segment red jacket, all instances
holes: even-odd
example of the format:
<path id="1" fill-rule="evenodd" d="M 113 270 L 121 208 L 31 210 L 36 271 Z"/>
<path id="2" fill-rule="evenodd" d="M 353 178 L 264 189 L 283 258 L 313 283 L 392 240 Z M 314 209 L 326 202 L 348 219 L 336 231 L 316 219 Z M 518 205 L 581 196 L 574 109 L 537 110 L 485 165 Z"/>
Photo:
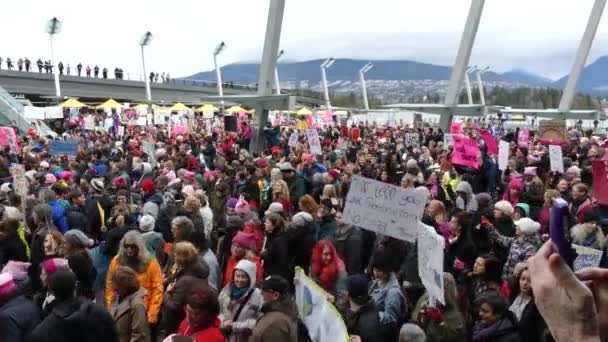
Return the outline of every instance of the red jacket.
<path id="1" fill-rule="evenodd" d="M 184 336 L 188 336 L 192 338 L 196 342 L 225 342 L 226 339 L 219 329 L 220 321 L 217 317 L 216 320 L 212 326 L 203 330 L 199 331 L 195 331 L 188 323 L 185 318 L 180 325 L 178 330 L 177 335 Z"/>

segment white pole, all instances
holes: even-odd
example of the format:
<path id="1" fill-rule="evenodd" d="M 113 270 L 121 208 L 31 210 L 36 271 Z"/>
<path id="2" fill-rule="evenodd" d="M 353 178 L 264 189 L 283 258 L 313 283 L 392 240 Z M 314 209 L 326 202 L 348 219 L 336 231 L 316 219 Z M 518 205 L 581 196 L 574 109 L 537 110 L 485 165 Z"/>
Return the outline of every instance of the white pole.
<path id="1" fill-rule="evenodd" d="M 465 74 L 465 86 L 467 94 L 468 102 L 469 105 L 472 105 L 473 103 L 471 87 L 470 83 L 470 79 L 467 71 Z"/>
<path id="2" fill-rule="evenodd" d="M 581 40 L 577 54 L 570 75 L 559 104 L 558 110 L 561 112 L 570 111 L 580 77 L 586 61 L 596 33 L 606 2 L 606 0 L 595 0 L 585 31 Z"/>
<path id="3" fill-rule="evenodd" d="M 281 93 L 281 89 L 279 81 L 278 68 L 278 66 L 275 66 L 274 74 L 275 82 L 275 93 L 278 95 L 282 94 Z"/>
<path id="4" fill-rule="evenodd" d="M 144 78 L 145 84 L 146 96 L 148 103 L 152 103 L 150 80 L 146 72 L 145 60 L 144 53 L 144 45 L 141 45 L 141 49 L 142 63 Z"/>
<path id="5" fill-rule="evenodd" d="M 476 73 L 477 81 L 479 89 L 480 101 L 481 105 L 484 106 L 486 105 L 485 100 L 483 85 L 481 77 L 481 72 L 479 69 Z"/>
<path id="6" fill-rule="evenodd" d="M 363 99 L 364 108 L 365 110 L 369 110 L 369 105 L 367 93 L 366 89 L 366 85 L 365 81 L 364 74 L 363 70 L 360 70 L 359 73 L 361 90 Z"/>
<path id="7" fill-rule="evenodd" d="M 323 66 L 321 66 L 322 85 L 323 87 L 325 104 L 327 109 L 328 111 L 331 107 L 329 95 L 327 80 L 326 73 L 326 68 Z"/>
<path id="8" fill-rule="evenodd" d="M 223 88 L 222 83 L 221 72 L 217 62 L 217 54 L 218 53 L 214 54 L 214 62 L 216 74 L 216 80 L 217 84 L 218 96 L 223 97 Z M 222 99 L 221 101 L 221 110 L 223 111 L 224 106 L 224 102 Z"/>
<path id="9" fill-rule="evenodd" d="M 51 61 L 53 68 L 54 78 L 56 93 L 57 100 L 60 101 L 61 99 L 61 93 L 59 75 L 59 71 L 57 66 L 55 63 L 54 53 L 53 34 L 49 34 L 50 38 L 51 54 Z"/>

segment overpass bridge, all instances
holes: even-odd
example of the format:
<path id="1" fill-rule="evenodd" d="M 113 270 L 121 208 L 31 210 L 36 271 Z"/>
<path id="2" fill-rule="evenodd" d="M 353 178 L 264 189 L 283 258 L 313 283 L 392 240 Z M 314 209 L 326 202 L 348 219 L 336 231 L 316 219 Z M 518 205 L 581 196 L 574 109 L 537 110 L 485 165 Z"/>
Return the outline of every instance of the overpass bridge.
<path id="1" fill-rule="evenodd" d="M 111 98 L 124 102 L 146 102 L 145 82 L 141 80 L 123 80 L 61 75 L 60 80 L 62 96 L 79 98 L 82 102 L 98 102 Z M 0 70 L 0 85 L 10 94 L 22 96 L 36 103 L 54 101 L 55 95 L 54 74 Z M 152 100 L 156 103 L 167 103 L 182 102 L 186 104 L 201 104 L 204 98 L 217 94 L 217 86 L 215 82 L 180 79 L 172 79 L 167 83 L 151 83 Z M 253 95 L 257 91 L 254 87 L 239 85 L 224 84 L 223 91 L 225 95 Z"/>

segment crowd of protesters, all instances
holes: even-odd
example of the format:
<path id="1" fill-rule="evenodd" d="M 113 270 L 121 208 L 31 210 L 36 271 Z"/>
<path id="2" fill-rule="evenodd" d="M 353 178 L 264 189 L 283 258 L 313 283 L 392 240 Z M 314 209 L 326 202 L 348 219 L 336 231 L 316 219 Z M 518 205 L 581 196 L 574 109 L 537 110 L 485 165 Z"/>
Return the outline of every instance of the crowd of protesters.
<path id="1" fill-rule="evenodd" d="M 327 294 L 342 316 L 352 341 L 596 341 L 607 337 L 606 307 L 608 270 L 593 267 L 574 274 L 565 264 L 548 238 L 550 206 L 556 197 L 569 201 L 571 216 L 565 234 L 574 243 L 605 252 L 608 207 L 592 198 L 591 161 L 603 159 L 603 141 L 587 132 L 572 130 L 563 147 L 564 174 L 550 172 L 548 149 L 532 133 L 526 147 L 517 147 L 517 132 L 503 130 L 496 138 L 512 143 L 507 169 L 501 172 L 475 129 L 466 128 L 464 133 L 479 140 L 481 153 L 477 170 L 452 163 L 452 148 L 443 146 L 443 132 L 429 127 L 414 129 L 401 125 L 386 126 L 368 123 L 318 128 L 323 154 L 311 155 L 304 133 L 295 144 L 287 144 L 295 122 L 265 127 L 265 153 L 248 153 L 253 131 L 245 119 L 237 132 L 225 132 L 221 124 L 204 128 L 208 121 L 192 126 L 188 134 L 172 135 L 163 127 L 126 127 L 123 137 L 71 127 L 62 137 L 80 142 L 75 158 L 50 154 L 51 138 L 39 136 L 34 126 L 21 137 L 19 151 L 1 151 L 0 177 L 6 181 L 0 187 L 0 341 L 309 341 L 305 325 L 299 320 L 293 297 L 294 267 L 300 266 Z M 444 266 L 444 305 L 430 300 L 419 277 L 416 245 L 347 224 L 342 213 L 352 176 L 363 176 L 419 192 L 428 198 L 422 221 L 445 237 Z M 404 132 L 418 132 L 419 142 L 407 147 L 404 137 Z M 11 174 L 11 164 L 23 165 L 24 175 Z M 25 187 L 16 177 L 25 177 Z"/>

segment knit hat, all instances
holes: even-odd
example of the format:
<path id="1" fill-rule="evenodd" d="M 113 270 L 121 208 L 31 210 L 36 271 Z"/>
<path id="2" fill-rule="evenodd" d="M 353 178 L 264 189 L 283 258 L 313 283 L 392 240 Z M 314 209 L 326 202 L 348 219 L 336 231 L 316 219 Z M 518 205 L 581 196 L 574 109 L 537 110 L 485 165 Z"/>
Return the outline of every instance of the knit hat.
<path id="1" fill-rule="evenodd" d="M 523 211 L 523 215 L 524 217 L 528 217 L 530 212 L 530 206 L 526 203 L 519 203 L 515 206 L 514 211 L 518 208 L 522 210 Z"/>
<path id="2" fill-rule="evenodd" d="M 238 199 L 233 197 L 227 200 L 227 204 L 226 204 L 228 208 L 234 209 L 235 208 L 238 201 Z"/>
<path id="3" fill-rule="evenodd" d="M 415 159 L 411 159 L 406 162 L 406 168 L 418 168 L 418 165 L 416 160 Z"/>
<path id="4" fill-rule="evenodd" d="M 47 204 L 42 203 L 44 204 L 39 204 L 34 207 L 34 213 L 39 220 L 44 221 L 50 221 L 52 217 L 52 208 Z"/>
<path id="5" fill-rule="evenodd" d="M 75 229 L 71 229 L 65 233 L 64 238 L 70 243 L 85 247 L 89 247 L 93 246 L 94 242 L 94 241 L 85 235 L 81 230 Z"/>
<path id="6" fill-rule="evenodd" d="M 146 179 L 140 184 L 140 188 L 145 192 L 143 193 L 151 193 L 155 191 L 155 186 L 154 182 L 150 179 Z"/>
<path id="7" fill-rule="evenodd" d="M 251 250 L 255 250 L 256 248 L 256 244 L 255 235 L 252 233 L 246 233 L 242 231 L 239 231 L 235 236 L 232 241 L 232 243 L 237 245 L 243 248 Z"/>
<path id="8" fill-rule="evenodd" d="M 195 191 L 192 185 L 187 185 L 182 188 L 182 194 L 183 194 L 187 196 L 193 196 L 195 195 Z"/>
<path id="9" fill-rule="evenodd" d="M 339 178 L 339 174 L 340 174 L 338 170 L 334 169 L 330 169 L 328 172 L 328 174 L 333 180 L 337 180 Z"/>
<path id="10" fill-rule="evenodd" d="M 48 169 L 50 166 L 48 162 L 46 161 L 41 161 L 40 164 L 39 163 L 41 169 Z"/>
<path id="11" fill-rule="evenodd" d="M 67 182 L 70 182 L 72 178 L 73 175 L 71 171 L 63 171 L 59 173 L 59 178 Z"/>
<path id="12" fill-rule="evenodd" d="M 139 229 L 143 232 L 148 232 L 153 230 L 155 226 L 155 219 L 153 216 L 149 215 L 145 215 L 140 218 L 139 223 Z"/>
<path id="13" fill-rule="evenodd" d="M 251 289 L 255 288 L 256 280 L 256 273 L 257 267 L 255 263 L 249 260 L 245 259 L 240 259 L 235 267 L 235 270 L 241 270 L 247 274 L 249 278 L 249 288 Z"/>
<path id="14" fill-rule="evenodd" d="M 159 211 L 159 207 L 156 203 L 148 201 L 143 205 L 142 210 L 142 215 L 149 215 L 156 219 L 158 216 Z"/>
<path id="15" fill-rule="evenodd" d="M 540 223 L 537 222 L 529 218 L 525 217 L 514 222 L 515 226 L 519 228 L 521 232 L 527 235 L 532 235 L 536 233 L 540 230 Z"/>
<path id="16" fill-rule="evenodd" d="M 275 275 L 270 275 L 261 282 L 260 287 L 263 291 L 271 291 L 276 292 L 283 296 L 287 294 L 289 287 L 287 280 L 281 276 Z"/>
<path id="17" fill-rule="evenodd" d="M 92 189 L 98 192 L 102 192 L 105 186 L 104 183 L 103 179 L 99 178 L 96 178 L 91 181 L 91 185 Z"/>
<path id="18" fill-rule="evenodd" d="M 302 160 L 308 163 L 312 164 L 314 161 L 314 157 L 313 155 L 308 153 L 304 153 L 302 156 Z"/>
<path id="19" fill-rule="evenodd" d="M 0 297 L 5 297 L 11 294 L 16 287 L 16 284 L 14 280 L 12 275 L 8 273 L 1 273 L 0 276 Z"/>
<path id="20" fill-rule="evenodd" d="M 45 175 L 45 185 L 50 185 L 54 184 L 57 180 L 55 176 L 54 175 L 49 173 Z"/>
<path id="21" fill-rule="evenodd" d="M 513 214 L 514 210 L 510 202 L 505 200 L 500 200 L 502 201 L 497 202 L 494 207 L 498 210 L 500 211 L 507 216 L 511 216 Z"/>
<path id="22" fill-rule="evenodd" d="M 240 197 L 235 207 L 235 212 L 239 214 L 245 214 L 249 212 L 250 211 L 250 207 L 248 203 L 244 199 L 242 196 Z"/>
<path id="23" fill-rule="evenodd" d="M 313 216 L 307 212 L 302 211 L 294 215 L 291 221 L 292 225 L 296 226 L 297 227 L 302 227 L 307 225 L 313 222 L 314 220 Z"/>
<path id="24" fill-rule="evenodd" d="M 292 171 L 294 170 L 293 167 L 290 162 L 285 162 L 281 164 L 280 163 L 279 169 L 280 167 L 280 171 Z"/>
<path id="25" fill-rule="evenodd" d="M 94 167 L 97 176 L 102 177 L 104 177 L 106 174 L 108 170 L 108 166 L 105 164 L 99 164 Z"/>
<path id="26" fill-rule="evenodd" d="M 69 269 L 69 264 L 67 259 L 63 258 L 52 258 L 47 260 L 42 263 L 42 268 L 45 272 L 47 276 L 49 276 L 61 269 Z"/>
<path id="27" fill-rule="evenodd" d="M 260 158 L 256 160 L 254 164 L 255 164 L 256 167 L 264 169 L 268 167 L 269 165 L 268 161 L 264 158 Z"/>
<path id="28" fill-rule="evenodd" d="M 24 281 L 28 280 L 28 272 L 32 264 L 28 262 L 17 261 L 11 260 L 6 263 L 6 265 L 2 268 L 1 273 L 9 273 L 13 278 L 17 282 Z"/>
<path id="29" fill-rule="evenodd" d="M 3 183 L 0 187 L 0 192 L 5 193 L 10 193 L 12 190 L 12 183 L 10 183 L 6 182 L 8 183 Z"/>
<path id="30" fill-rule="evenodd" d="M 358 274 L 349 276 L 346 280 L 346 287 L 349 297 L 353 299 L 363 299 L 369 297 L 368 292 L 368 278 L 364 275 Z"/>
<path id="31" fill-rule="evenodd" d="M 268 209 L 268 210 L 265 211 L 265 215 L 268 215 L 272 213 L 283 214 L 284 209 L 282 204 L 277 202 L 272 202 L 274 203 L 271 203 Z"/>
<path id="32" fill-rule="evenodd" d="M 127 180 L 125 176 L 121 176 L 114 178 L 112 181 L 112 185 L 117 188 L 120 189 L 128 188 L 127 187 Z"/>

